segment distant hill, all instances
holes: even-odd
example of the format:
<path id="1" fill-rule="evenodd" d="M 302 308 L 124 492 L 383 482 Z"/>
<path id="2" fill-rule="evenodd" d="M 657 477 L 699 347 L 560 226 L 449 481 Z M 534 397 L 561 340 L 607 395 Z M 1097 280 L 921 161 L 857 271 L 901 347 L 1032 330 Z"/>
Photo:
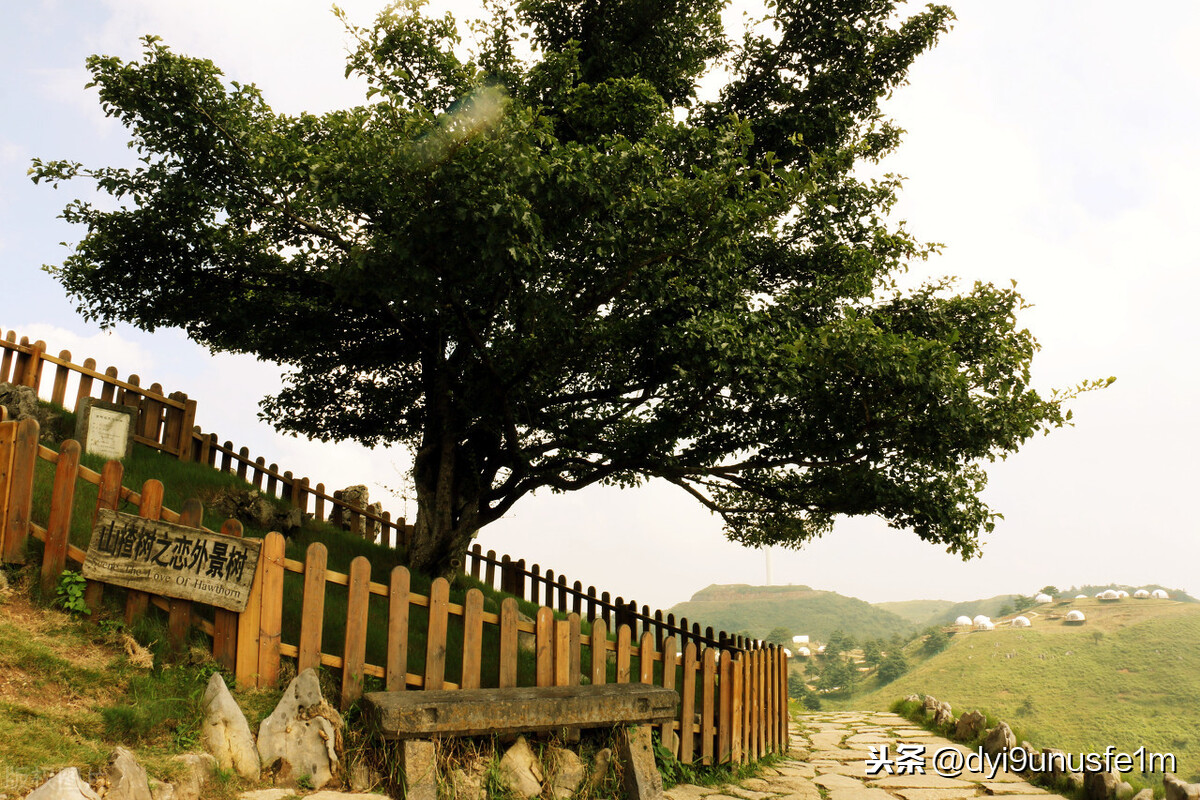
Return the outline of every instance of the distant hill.
<path id="1" fill-rule="evenodd" d="M 1132 594 L 1139 589 L 1145 589 L 1152 592 L 1157 589 L 1161 589 L 1169 593 L 1170 599 L 1188 603 L 1196 603 L 1200 601 L 1181 590 L 1155 584 L 1140 585 L 1136 586 L 1120 584 L 1105 584 L 1101 585 L 1086 585 L 1061 591 L 1059 596 L 1064 599 L 1072 598 L 1079 593 L 1092 597 L 1096 594 L 1109 589 L 1124 590 Z"/>
<path id="2" fill-rule="evenodd" d="M 974 617 L 981 614 L 991 617 L 999 616 L 1002 609 L 1006 606 L 1011 604 L 1019 596 L 1015 594 L 1006 594 L 984 599 L 957 603 L 949 606 L 925 621 L 924 626 L 944 625 L 953 623 L 956 618 L 960 616 Z"/>
<path id="3" fill-rule="evenodd" d="M 1092 752 L 1113 743 L 1119 751 L 1131 753 L 1143 745 L 1150 751 L 1175 754 L 1181 778 L 1200 780 L 1200 737 L 1196 733 L 1195 714 L 1200 705 L 1200 604 L 1173 600 L 1126 600 L 1106 604 L 1090 597 L 1082 600 L 1062 599 L 1024 611 L 1034 624 L 1028 629 L 1005 627 L 1003 621 L 995 631 L 964 631 L 954 635 L 946 651 L 921 662 L 912 647 L 912 670 L 892 683 L 836 704 L 860 710 L 882 709 L 909 693 L 930 694 L 953 705 L 957 714 L 977 708 L 1014 724 L 1020 735 L 1041 747 L 1052 746 L 1071 752 Z M 1062 616 L 1076 608 L 1087 616 L 1084 626 L 1064 626 Z"/>
<path id="4" fill-rule="evenodd" d="M 753 586 L 739 585 L 712 585 L 696 593 L 690 601 L 678 604 L 668 610 L 676 616 L 733 633 L 743 631 L 755 638 L 763 638 L 776 628 L 784 628 L 793 635 L 808 635 L 821 642 L 838 629 L 859 640 L 890 637 L 894 634 L 907 635 L 916 629 L 911 621 L 858 599 L 801 585 L 783 586 Z"/>
<path id="5" fill-rule="evenodd" d="M 956 604 L 952 601 L 940 600 L 911 600 L 876 603 L 872 604 L 877 608 L 893 613 L 918 625 L 929 624 L 929 620 L 941 615 Z"/>

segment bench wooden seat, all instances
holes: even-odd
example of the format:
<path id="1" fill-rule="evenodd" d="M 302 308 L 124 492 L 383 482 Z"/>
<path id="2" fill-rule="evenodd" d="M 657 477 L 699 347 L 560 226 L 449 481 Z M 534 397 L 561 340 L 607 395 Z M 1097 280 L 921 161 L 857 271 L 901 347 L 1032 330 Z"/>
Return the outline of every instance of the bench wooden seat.
<path id="1" fill-rule="evenodd" d="M 598 727 L 629 726 L 621 735 L 619 756 L 625 763 L 625 789 L 631 800 L 654 800 L 662 796 L 662 783 L 655 764 L 648 725 L 669 722 L 676 718 L 679 696 L 673 689 L 640 684 L 609 684 L 603 685 L 454 690 L 374 692 L 363 695 L 364 722 L 381 738 L 401 741 L 399 752 L 405 780 L 407 800 L 436 800 L 437 785 L 432 738 L 442 736 L 461 736 L 522 733 Z"/>
<path id="2" fill-rule="evenodd" d="M 603 685 L 455 690 L 378 692 L 364 694 L 364 714 L 378 734 L 386 739 L 427 738 L 431 736 L 463 736 L 551 731 L 566 728 L 587 728 L 669 722 L 677 716 L 679 695 L 672 689 L 641 684 L 609 684 Z"/>

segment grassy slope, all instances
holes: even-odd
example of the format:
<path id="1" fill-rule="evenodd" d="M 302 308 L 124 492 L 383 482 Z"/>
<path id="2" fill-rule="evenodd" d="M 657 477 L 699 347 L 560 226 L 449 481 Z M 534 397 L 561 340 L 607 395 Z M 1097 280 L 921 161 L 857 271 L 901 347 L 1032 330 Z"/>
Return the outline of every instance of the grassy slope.
<path id="1" fill-rule="evenodd" d="M 192 463 L 186 463 L 137 444 L 131 457 L 124 460 L 124 486 L 140 490 L 145 480 L 156 479 L 164 484 L 164 506 L 178 511 L 187 498 L 209 499 L 221 488 L 233 485 L 248 486 L 235 475 Z M 371 580 L 385 584 L 393 567 L 405 564 L 405 554 L 338 530 L 329 524 L 309 519 L 288 541 L 287 558 L 304 561 L 306 548 L 315 541 L 327 545 L 329 570 L 347 573 L 352 560 L 360 555 L 372 562 Z M 348 589 L 342 585 L 327 584 L 322 652 L 340 654 L 343 649 Z M 98 488 L 79 480 L 76 490 L 70 538 L 73 544 L 85 550 L 91 534 L 91 524 Z M 377 665 L 386 664 L 387 598 L 371 595 L 366 662 Z M 288 572 L 285 577 L 283 642 L 298 646 L 303 582 L 299 574 Z M 409 673 L 424 674 L 427 609 L 413 606 L 410 613 Z M 33 520 L 45 527 L 50 504 L 54 465 L 38 459 Z M 446 654 L 446 679 L 456 683 L 461 680 L 462 618 L 450 616 Z M 481 588 L 485 597 L 485 610 L 496 614 L 506 596 L 466 576 L 458 576 L 451 586 L 450 601 L 461 604 L 469 588 Z M 494 626 L 484 626 L 483 686 L 498 686 L 498 660 L 485 655 L 499 650 L 498 633 Z M 532 684 L 535 667 L 532 649 L 520 652 L 519 681 Z M 119 617 L 124 592 L 112 588 L 105 595 L 110 607 L 104 612 Z M 411 574 L 411 591 L 428 595 L 430 578 L 419 573 Z M 218 531 L 225 518 L 205 505 L 204 526 Z M 100 457 L 83 454 L 82 464 L 98 472 L 104 464 Z M 63 418 L 62 431 L 73 431 L 73 414 L 56 408 Z M 534 617 L 537 605 L 521 600 L 517 602 L 523 615 Z M 246 526 L 244 536 L 263 537 L 268 531 Z M 584 650 L 582 673 L 590 673 L 590 653 Z M 40 563 L 40 544 L 33 542 L 33 563 Z M 126 502 L 120 510 L 136 514 L 137 508 Z M 367 676 L 367 689 L 372 689 L 378 679 Z M 590 634 L 590 624 L 585 620 L 581 626 L 583 634 Z M 633 658 L 633 669 L 638 669 L 638 658 Z"/>
<path id="2" fill-rule="evenodd" d="M 794 635 L 807 634 L 818 640 L 827 639 L 830 634 L 839 629 L 859 639 L 886 638 L 895 633 L 904 634 L 911 632 L 913 626 L 909 621 L 855 598 L 846 597 L 833 592 L 814 590 L 806 586 L 783 586 L 755 587 L 744 585 L 713 585 L 695 594 L 691 601 L 679 604 L 669 610 L 677 616 L 730 632 L 747 631 L 752 636 L 761 638 L 777 627 L 782 627 Z"/>
<path id="3" fill-rule="evenodd" d="M 951 703 L 958 714 L 976 707 L 1018 725 L 1035 745 L 1059 747 L 1076 753 L 1102 749 L 1110 744 L 1127 753 L 1143 745 L 1150 751 L 1175 753 L 1181 776 L 1200 774 L 1200 734 L 1195 723 L 1200 701 L 1200 609 L 1195 604 L 1150 600 L 1103 604 L 1091 599 L 1036 607 L 1033 628 L 959 633 L 946 651 L 918 665 L 894 683 L 846 702 L 857 709 L 882 709 L 909 693 L 930 694 Z M 1080 608 L 1088 617 L 1087 624 L 1075 628 L 1046 618 L 1046 613 L 1062 613 L 1068 608 Z"/>
<path id="4" fill-rule="evenodd" d="M 171 759 L 177 753 L 198 750 L 199 702 L 206 678 L 205 668 L 184 666 L 151 671 L 131 666 L 115 636 L 60 612 L 31 604 L 23 586 L 0 595 L 0 732 L 0 792 L 23 793 L 63 768 L 74 765 L 84 774 L 103 770 L 108 755 L 117 744 L 136 748 L 139 759 L 155 779 L 170 779 L 179 768 Z M 253 727 L 271 711 L 280 693 L 241 690 L 229 685 Z M 210 788 L 215 796 L 227 796 L 221 784 Z"/>

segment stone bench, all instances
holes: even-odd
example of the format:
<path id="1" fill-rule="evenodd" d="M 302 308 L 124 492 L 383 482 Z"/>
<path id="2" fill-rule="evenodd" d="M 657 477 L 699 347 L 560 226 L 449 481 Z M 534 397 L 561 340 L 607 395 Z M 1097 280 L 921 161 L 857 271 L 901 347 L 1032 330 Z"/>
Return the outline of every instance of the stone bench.
<path id="1" fill-rule="evenodd" d="M 662 785 L 651 746 L 649 725 L 669 722 L 677 718 L 678 696 L 675 690 L 641 684 L 612 684 L 602 685 L 454 690 L 377 692 L 364 694 L 364 719 L 374 734 L 386 740 L 400 740 L 400 767 L 405 776 L 406 800 L 436 800 L 437 789 L 433 737 L 499 735 L 617 726 L 630 726 L 620 738 L 620 757 L 624 762 L 625 789 L 631 800 L 653 800 L 662 796 Z"/>

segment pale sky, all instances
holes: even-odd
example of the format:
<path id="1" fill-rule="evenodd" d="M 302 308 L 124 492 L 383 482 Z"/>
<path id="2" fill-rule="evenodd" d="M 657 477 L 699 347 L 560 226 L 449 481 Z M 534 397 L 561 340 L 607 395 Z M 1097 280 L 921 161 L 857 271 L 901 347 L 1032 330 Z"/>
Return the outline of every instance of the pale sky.
<path id="1" fill-rule="evenodd" d="M 992 471 L 986 500 L 1006 517 L 987 539 L 983 557 L 966 563 L 876 520 L 841 521 L 833 534 L 798 551 L 772 550 L 773 582 L 806 584 L 873 601 L 931 598 L 956 600 L 1087 583 L 1162 584 L 1200 594 L 1200 530 L 1192 513 L 1200 426 L 1192 407 L 1200 392 L 1197 248 L 1193 231 L 1200 216 L 1200 54 L 1200 5 L 1176 0 L 1138 8 L 1108 0 L 972 0 L 953 4 L 959 22 L 936 49 L 922 57 L 887 108 L 908 135 L 886 168 L 908 177 L 897 212 L 919 236 L 946 244 L 945 252 L 915 273 L 1017 283 L 1032 307 L 1022 319 L 1044 346 L 1035 363 L 1035 384 L 1042 390 L 1115 374 L 1116 384 L 1074 403 L 1076 426 L 1036 440 Z M 256 418 L 258 400 L 279 387 L 278 369 L 246 357 L 211 356 L 174 330 L 148 335 L 123 325 L 110 334 L 84 322 L 42 265 L 59 263 L 81 234 L 55 217 L 85 186 L 34 187 L 25 175 L 32 157 L 77 159 L 94 166 L 128 160 L 125 130 L 102 115 L 83 64 L 92 52 L 137 57 L 139 36 L 154 32 L 176 51 L 212 59 L 231 79 L 257 83 L 276 110 L 319 112 L 361 101 L 360 87 L 343 79 L 346 37 L 325 3 L 223 0 L 184 4 L 147 0 L 33 0 L 7 6 L 0 49 L 0 327 L 107 364 L 199 399 L 198 425 L 285 468 L 335 487 L 364 482 L 392 513 L 415 515 L 414 502 L 388 496 L 410 464 L 405 452 L 369 452 L 353 444 L 323 445 L 279 436 Z M 674 487 L 652 485 L 634 490 L 602 489 L 527 498 L 480 535 L 480 543 L 638 602 L 664 608 L 713 583 L 765 583 L 765 554 L 726 542 L 719 521 Z M 366 25 L 383 3 L 357 0 L 341 3 L 354 20 Z"/>

